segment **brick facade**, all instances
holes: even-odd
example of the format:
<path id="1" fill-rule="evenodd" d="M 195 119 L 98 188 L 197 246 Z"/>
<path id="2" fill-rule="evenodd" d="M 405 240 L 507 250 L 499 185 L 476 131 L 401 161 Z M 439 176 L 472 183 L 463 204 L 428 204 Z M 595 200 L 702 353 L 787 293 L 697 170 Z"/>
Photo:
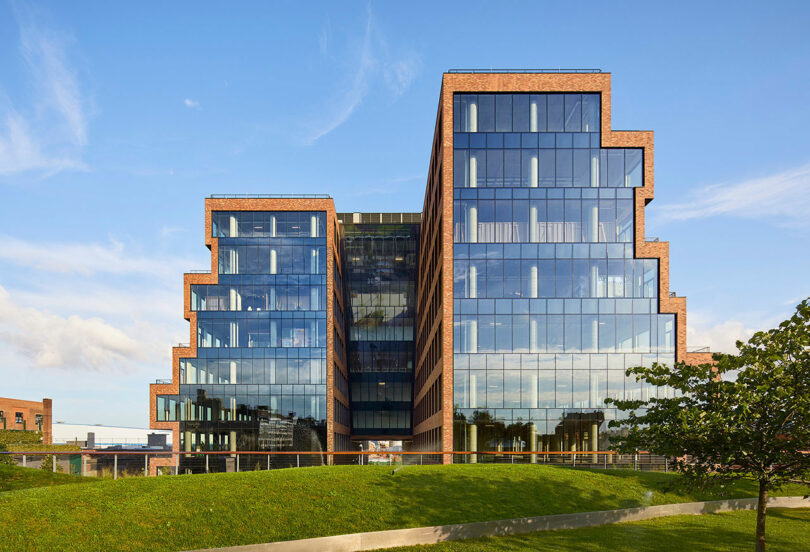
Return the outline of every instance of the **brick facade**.
<path id="1" fill-rule="evenodd" d="M 52 400 L 46 397 L 41 401 L 30 401 L 0 397 L 0 410 L 4 421 L 0 423 L 0 429 L 34 431 L 40 431 L 37 422 L 37 416 L 41 416 L 42 420 L 41 425 L 43 444 L 52 444 Z M 17 422 L 17 414 L 21 414 L 22 421 Z"/>

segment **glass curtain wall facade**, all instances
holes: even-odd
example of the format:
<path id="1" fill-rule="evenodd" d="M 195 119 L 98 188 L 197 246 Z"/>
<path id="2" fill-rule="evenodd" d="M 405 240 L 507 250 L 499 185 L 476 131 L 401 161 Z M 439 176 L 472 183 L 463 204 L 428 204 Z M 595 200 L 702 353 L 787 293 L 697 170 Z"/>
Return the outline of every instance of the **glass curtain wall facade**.
<path id="1" fill-rule="evenodd" d="M 454 446 L 455 450 L 504 451 L 557 451 L 606 450 L 610 437 L 606 423 L 620 414 L 603 404 L 606 397 L 634 399 L 669 393 L 625 377 L 626 367 L 675 362 L 675 315 L 658 313 L 658 259 L 634 259 L 634 189 L 643 185 L 643 149 L 600 147 L 600 94 L 495 94 L 455 94 L 453 100 L 453 314 Z"/>
<path id="2" fill-rule="evenodd" d="M 179 422 L 180 451 L 288 450 L 309 451 L 326 450 L 326 327 L 326 216 L 325 212 L 213 211 L 212 216 L 212 237 L 218 238 L 217 285 L 190 285 L 189 309 L 197 316 L 196 358 L 180 358 L 179 377 L 179 394 L 156 396 L 157 422 Z"/>
<path id="3" fill-rule="evenodd" d="M 353 437 L 400 438 L 411 436 L 412 428 L 414 355 L 415 351 L 414 330 L 416 314 L 416 277 L 418 262 L 419 213 L 384 213 L 384 217 L 397 219 L 397 223 L 370 223 L 376 214 L 359 214 L 355 224 L 353 214 L 337 214 L 343 225 L 345 250 L 343 263 L 346 281 L 348 360 L 351 408 L 351 429 Z"/>

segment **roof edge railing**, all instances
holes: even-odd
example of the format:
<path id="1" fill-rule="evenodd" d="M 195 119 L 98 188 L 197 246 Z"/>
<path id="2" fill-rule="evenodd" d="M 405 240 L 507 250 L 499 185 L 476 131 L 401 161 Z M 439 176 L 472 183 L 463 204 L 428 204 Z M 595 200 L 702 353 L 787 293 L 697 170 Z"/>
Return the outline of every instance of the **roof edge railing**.
<path id="1" fill-rule="evenodd" d="M 254 199 L 284 199 L 293 198 L 316 199 L 332 199 L 329 194 L 250 194 L 247 193 L 243 194 L 210 194 L 208 198 L 215 199 L 249 198 Z"/>
<path id="2" fill-rule="evenodd" d="M 472 73 L 476 74 L 495 73 L 572 73 L 602 73 L 602 69 L 584 68 L 577 69 L 573 68 L 541 68 L 539 69 L 451 69 L 447 70 L 447 73 Z"/>

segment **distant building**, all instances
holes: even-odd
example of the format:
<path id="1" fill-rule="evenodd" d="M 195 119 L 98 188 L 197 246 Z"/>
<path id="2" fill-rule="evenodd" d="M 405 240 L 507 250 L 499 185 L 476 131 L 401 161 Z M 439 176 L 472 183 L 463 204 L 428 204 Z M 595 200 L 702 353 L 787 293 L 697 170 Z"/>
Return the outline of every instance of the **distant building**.
<path id="1" fill-rule="evenodd" d="M 135 447 L 146 446 L 150 444 L 150 435 L 162 435 L 171 443 L 172 435 L 171 431 L 142 428 L 123 427 L 83 424 L 76 424 L 57 422 L 53 424 L 53 444 L 76 444 L 90 448 L 123 447 Z M 93 438 L 88 438 L 89 434 Z"/>
<path id="2" fill-rule="evenodd" d="M 0 397 L 0 429 L 26 431 L 41 431 L 44 444 L 52 444 L 52 400 L 46 397 L 40 402 L 6 398 Z"/>

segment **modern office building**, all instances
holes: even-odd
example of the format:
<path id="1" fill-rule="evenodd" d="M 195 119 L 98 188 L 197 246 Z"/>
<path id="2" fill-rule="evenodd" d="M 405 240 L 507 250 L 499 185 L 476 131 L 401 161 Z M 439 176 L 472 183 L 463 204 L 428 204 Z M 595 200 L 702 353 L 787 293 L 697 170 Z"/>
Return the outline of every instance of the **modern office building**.
<path id="1" fill-rule="evenodd" d="M 671 392 L 639 384 L 623 374 L 628 366 L 707 361 L 707 354 L 686 352 L 686 300 L 669 291 L 668 243 L 644 237 L 644 208 L 653 198 L 653 133 L 648 131 L 612 131 L 610 117 L 610 74 L 598 72 L 564 73 L 532 72 L 457 72 L 444 73 L 422 213 L 336 213 L 331 197 L 213 196 L 205 200 L 205 242 L 211 251 L 211 272 L 185 274 L 185 316 L 191 324 L 191 344 L 174 348 L 172 380 L 150 386 L 151 426 L 174 431 L 174 450 L 346 451 L 366 440 L 402 440 L 409 449 L 423 451 L 585 451 L 606 449 L 611 438 L 606 423 L 620 414 L 604 405 L 604 398 L 642 398 Z"/>

